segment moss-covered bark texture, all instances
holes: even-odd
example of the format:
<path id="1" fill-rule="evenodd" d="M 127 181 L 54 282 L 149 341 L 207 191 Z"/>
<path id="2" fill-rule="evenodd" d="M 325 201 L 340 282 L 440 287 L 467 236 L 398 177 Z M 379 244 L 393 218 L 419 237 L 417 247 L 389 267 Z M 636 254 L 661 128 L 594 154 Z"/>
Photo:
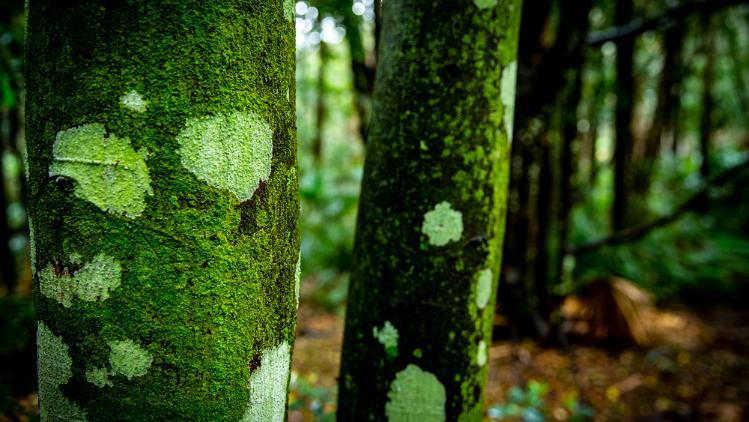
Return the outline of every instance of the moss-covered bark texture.
<path id="1" fill-rule="evenodd" d="M 519 0 L 414 1 L 392 0 L 383 2 L 383 24 L 374 100 L 374 111 L 368 147 L 347 316 L 339 391 L 339 419 L 404 421 L 481 420 L 496 282 L 500 263 L 509 160 L 509 139 L 511 135 L 518 25 L 521 6 Z"/>
<path id="2" fill-rule="evenodd" d="M 30 0 L 28 8 L 28 170 L 39 350 L 40 406 L 43 420 L 153 421 L 283 421 L 296 312 L 295 275 L 298 263 L 298 193 L 294 115 L 294 30 L 290 2 L 281 0 L 121 0 Z"/>

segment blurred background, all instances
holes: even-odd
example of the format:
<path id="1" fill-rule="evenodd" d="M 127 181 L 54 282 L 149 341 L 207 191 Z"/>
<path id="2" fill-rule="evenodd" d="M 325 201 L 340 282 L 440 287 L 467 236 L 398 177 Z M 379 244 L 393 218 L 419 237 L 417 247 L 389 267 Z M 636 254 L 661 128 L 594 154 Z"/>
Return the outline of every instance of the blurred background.
<path id="1" fill-rule="evenodd" d="M 749 204 L 749 1 L 731 0 L 525 0 L 521 30 L 508 220 L 487 392 L 487 420 L 707 420 L 740 421 L 749 417 Z M 290 396 L 290 420 L 332 420 L 335 410 L 335 388 L 358 199 L 375 76 L 380 0 L 318 0 L 296 2 L 297 108 L 302 207 L 302 296 Z M 0 0 L 0 280 L 0 421 L 36 420 L 34 326 L 22 156 L 24 152 L 23 0 Z"/>

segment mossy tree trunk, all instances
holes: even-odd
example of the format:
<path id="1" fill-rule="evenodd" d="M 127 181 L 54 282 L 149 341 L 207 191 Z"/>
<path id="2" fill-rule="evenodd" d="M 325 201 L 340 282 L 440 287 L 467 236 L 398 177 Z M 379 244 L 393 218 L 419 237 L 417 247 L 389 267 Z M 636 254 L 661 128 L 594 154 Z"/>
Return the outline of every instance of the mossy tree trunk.
<path id="1" fill-rule="evenodd" d="M 383 2 L 383 23 L 372 120 L 364 177 L 346 325 L 339 391 L 339 420 L 481 420 L 494 299 L 501 254 L 515 80 L 517 36 L 521 5 L 519 0 L 485 0 L 446 2 L 392 0 Z"/>
<path id="2" fill-rule="evenodd" d="M 31 0 L 28 9 L 28 171 L 38 336 L 40 407 L 42 420 L 139 421 L 189 420 L 280 421 L 285 417 L 287 383 L 296 316 L 295 277 L 298 273 L 298 193 L 294 115 L 294 38 L 292 2 L 280 0 L 170 1 Z"/>

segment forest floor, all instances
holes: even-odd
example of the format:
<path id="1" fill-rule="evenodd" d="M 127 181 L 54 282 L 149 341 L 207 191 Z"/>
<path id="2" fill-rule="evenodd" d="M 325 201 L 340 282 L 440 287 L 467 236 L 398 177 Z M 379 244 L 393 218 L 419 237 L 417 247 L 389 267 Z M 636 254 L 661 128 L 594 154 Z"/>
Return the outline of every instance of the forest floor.
<path id="1" fill-rule="evenodd" d="M 670 309 L 664 318 L 675 341 L 647 348 L 633 347 L 615 349 L 573 344 L 565 348 L 542 347 L 531 341 L 498 341 L 490 349 L 490 373 L 487 391 L 487 407 L 489 415 L 507 414 L 508 409 L 521 412 L 532 408 L 532 415 L 542 415 L 547 420 L 576 420 L 580 409 L 593 410 L 593 420 L 610 421 L 634 420 L 653 421 L 705 420 L 729 422 L 747 420 L 749 414 L 749 310 L 717 309 L 691 313 L 683 309 Z M 302 304 L 299 316 L 298 335 L 294 351 L 290 421 L 330 420 L 335 410 L 334 393 L 342 340 L 343 322 L 340 316 Z M 695 324 L 710 332 L 710 340 L 690 341 L 689 337 L 699 336 L 694 331 Z"/>
<path id="2" fill-rule="evenodd" d="M 749 420 L 749 311 L 723 308 L 690 312 L 683 308 L 669 308 L 652 317 L 669 330 L 670 338 L 650 347 L 605 348 L 574 343 L 565 348 L 541 346 L 532 341 L 495 341 L 490 350 L 490 369 L 486 403 L 488 420 L 496 420 L 501 413 L 525 414 L 526 421 L 585 420 L 579 417 L 584 411 L 592 411 L 594 421 L 683 421 L 701 420 L 734 422 Z M 335 413 L 335 391 L 343 329 L 343 317 L 304 303 L 300 307 L 290 393 L 289 421 L 332 421 Z M 38 414 L 36 393 L 13 399 L 19 412 L 12 416 L 0 415 L 0 422 L 36 420 Z"/>

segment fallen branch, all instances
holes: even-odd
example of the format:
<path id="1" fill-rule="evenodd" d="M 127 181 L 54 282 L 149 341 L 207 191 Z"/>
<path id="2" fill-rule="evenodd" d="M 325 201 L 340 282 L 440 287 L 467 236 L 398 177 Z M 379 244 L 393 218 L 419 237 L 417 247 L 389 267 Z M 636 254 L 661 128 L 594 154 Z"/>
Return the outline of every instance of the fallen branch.
<path id="1" fill-rule="evenodd" d="M 586 42 L 589 46 L 596 47 L 610 41 L 616 41 L 628 37 L 633 37 L 651 30 L 664 29 L 680 23 L 690 15 L 698 13 L 703 15 L 713 13 L 730 6 L 749 3 L 749 0 L 696 0 L 691 2 L 670 8 L 659 14 L 651 17 L 641 18 L 637 18 L 625 24 L 589 33 L 586 38 Z"/>
<path id="2" fill-rule="evenodd" d="M 708 197 L 710 189 L 716 187 L 720 186 L 732 180 L 749 168 L 749 159 L 742 163 L 728 169 L 708 180 L 701 189 L 669 214 L 659 217 L 648 223 L 624 229 L 613 233 L 605 237 L 589 242 L 571 246 L 567 248 L 567 253 L 576 256 L 583 255 L 605 247 L 614 246 L 632 242 L 639 240 L 655 229 L 665 226 L 677 220 L 685 213 L 696 210 L 701 206 Z"/>

